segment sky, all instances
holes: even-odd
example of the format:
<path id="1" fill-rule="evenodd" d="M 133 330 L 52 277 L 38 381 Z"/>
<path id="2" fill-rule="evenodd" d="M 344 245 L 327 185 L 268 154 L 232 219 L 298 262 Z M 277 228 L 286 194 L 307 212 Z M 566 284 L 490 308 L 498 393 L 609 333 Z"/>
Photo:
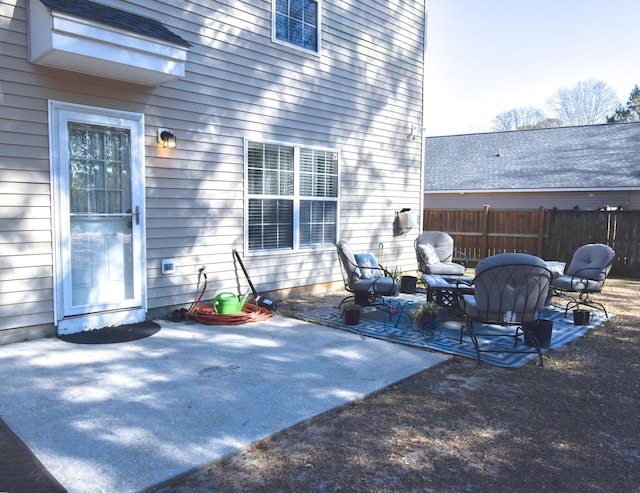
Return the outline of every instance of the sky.
<path id="1" fill-rule="evenodd" d="M 450 135 L 491 131 L 491 123 L 498 114 L 512 109 L 532 106 L 548 112 L 547 100 L 560 89 L 574 87 L 578 82 L 590 79 L 602 80 L 616 92 L 621 104 L 626 104 L 633 87 L 640 84 L 640 49 L 636 32 L 640 13 L 640 0 L 428 0 L 425 113 L 425 136 Z"/>

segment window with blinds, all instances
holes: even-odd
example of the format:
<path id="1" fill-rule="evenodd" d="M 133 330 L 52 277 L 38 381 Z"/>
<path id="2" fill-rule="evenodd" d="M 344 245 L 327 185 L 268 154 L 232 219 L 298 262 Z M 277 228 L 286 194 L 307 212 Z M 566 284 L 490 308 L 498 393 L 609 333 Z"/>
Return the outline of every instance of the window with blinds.
<path id="1" fill-rule="evenodd" d="M 338 152 L 271 143 L 247 142 L 248 230 L 248 248 L 254 251 L 304 248 L 335 245 L 337 232 L 338 202 Z"/>

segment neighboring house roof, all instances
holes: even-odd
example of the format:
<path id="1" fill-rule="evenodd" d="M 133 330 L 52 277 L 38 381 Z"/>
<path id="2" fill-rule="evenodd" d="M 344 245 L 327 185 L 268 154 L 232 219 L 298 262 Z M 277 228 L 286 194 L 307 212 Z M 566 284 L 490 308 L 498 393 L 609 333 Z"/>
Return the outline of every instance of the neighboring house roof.
<path id="1" fill-rule="evenodd" d="M 159 22 L 153 19 L 98 3 L 93 2 L 86 0 L 40 0 L 44 5 L 50 9 L 62 12 L 105 24 L 122 29 L 189 47 L 189 43 L 178 35 L 172 32 Z"/>
<path id="2" fill-rule="evenodd" d="M 640 122 L 569 127 L 433 137 L 425 138 L 425 192 L 462 191 L 498 191 L 571 189 L 582 190 L 640 189 Z"/>

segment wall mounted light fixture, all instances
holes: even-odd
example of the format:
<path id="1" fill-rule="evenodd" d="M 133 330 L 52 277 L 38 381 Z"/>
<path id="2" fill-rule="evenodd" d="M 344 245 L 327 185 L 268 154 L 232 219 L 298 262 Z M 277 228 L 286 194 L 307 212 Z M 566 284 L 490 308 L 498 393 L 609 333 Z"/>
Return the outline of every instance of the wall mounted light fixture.
<path id="1" fill-rule="evenodd" d="M 160 128 L 157 133 L 157 141 L 162 144 L 166 148 L 176 148 L 177 144 L 177 140 L 175 136 L 170 129 Z"/>
<path id="2" fill-rule="evenodd" d="M 399 236 L 407 233 L 414 228 L 418 228 L 418 214 L 414 212 L 409 208 L 404 208 L 401 210 L 396 212 L 394 223 L 394 236 Z"/>
<path id="3" fill-rule="evenodd" d="M 427 129 L 423 127 L 419 127 L 419 126 L 415 124 L 411 124 L 410 127 L 409 133 L 407 137 L 408 140 L 412 140 L 415 141 L 417 136 L 426 130 Z"/>

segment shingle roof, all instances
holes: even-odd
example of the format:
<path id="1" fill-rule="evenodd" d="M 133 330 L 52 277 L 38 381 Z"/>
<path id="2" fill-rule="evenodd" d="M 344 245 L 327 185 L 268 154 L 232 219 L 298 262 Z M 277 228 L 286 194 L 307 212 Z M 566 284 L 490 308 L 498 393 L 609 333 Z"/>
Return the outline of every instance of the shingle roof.
<path id="1" fill-rule="evenodd" d="M 40 0 L 45 6 L 51 9 L 116 27 L 140 34 L 175 43 L 183 46 L 190 47 L 189 43 L 179 36 L 168 29 L 162 24 L 156 20 L 105 5 L 85 0 Z"/>
<path id="2" fill-rule="evenodd" d="M 567 188 L 588 189 L 632 188 L 640 190 L 640 123 L 622 123 L 571 127 L 434 137 L 426 137 L 425 162 L 425 191 L 462 190 L 515 190 Z"/>

